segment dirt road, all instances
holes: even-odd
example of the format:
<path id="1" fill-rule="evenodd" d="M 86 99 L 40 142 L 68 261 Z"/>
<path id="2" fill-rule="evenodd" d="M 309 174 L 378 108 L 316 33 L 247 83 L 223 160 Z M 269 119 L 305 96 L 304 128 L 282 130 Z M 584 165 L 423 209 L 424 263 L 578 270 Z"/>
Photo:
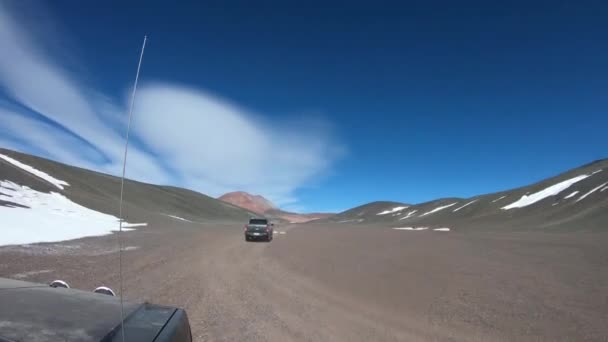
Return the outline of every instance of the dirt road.
<path id="1" fill-rule="evenodd" d="M 217 225 L 177 224 L 169 230 L 159 221 L 146 228 L 125 234 L 125 246 L 131 247 L 124 255 L 124 291 L 127 298 L 180 306 L 187 309 L 196 341 L 403 341 L 418 340 L 441 341 L 574 340 L 605 341 L 608 335 L 608 234 L 494 233 L 422 232 L 398 231 L 383 227 L 294 225 L 277 227 L 274 242 L 246 243 L 243 238 L 241 226 L 236 224 Z M 68 280 L 77 288 L 89 289 L 103 283 L 118 289 L 116 239 L 109 236 L 41 246 L 0 248 L 0 276 L 43 282 L 55 277 Z"/>
<path id="2" fill-rule="evenodd" d="M 281 256 L 272 255 L 272 249 L 285 244 L 293 232 L 294 226 L 278 227 L 273 242 L 245 242 L 239 229 L 231 227 L 211 228 L 199 235 L 188 237 L 187 248 L 161 252 L 151 258 L 163 267 L 149 266 L 150 262 L 133 255 L 124 260 L 134 260 L 127 274 L 136 274 L 140 276 L 126 278 L 127 297 L 155 301 L 184 307 L 187 311 L 192 325 L 195 338 L 200 341 L 287 341 L 291 340 L 314 341 L 343 340 L 402 340 L 417 336 L 409 329 L 407 324 L 363 306 L 336 291 L 319 286 L 316 280 L 299 275 L 281 262 Z M 150 288 L 149 283 L 157 284 L 157 288 Z"/>

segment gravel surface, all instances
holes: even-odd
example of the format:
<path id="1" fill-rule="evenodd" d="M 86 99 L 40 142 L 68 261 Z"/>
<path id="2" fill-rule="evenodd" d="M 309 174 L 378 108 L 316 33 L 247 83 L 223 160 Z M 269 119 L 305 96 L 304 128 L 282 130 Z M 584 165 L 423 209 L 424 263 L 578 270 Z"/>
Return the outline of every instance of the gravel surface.
<path id="1" fill-rule="evenodd" d="M 123 289 L 127 299 L 179 306 L 187 310 L 196 341 L 391 341 L 417 340 L 440 341 L 570 341 L 575 340 L 608 341 L 608 233 L 510 233 L 402 231 L 379 227 L 337 224 L 315 225 L 281 225 L 276 227 L 274 242 L 244 242 L 241 223 L 223 224 L 168 223 L 159 221 L 123 235 L 123 246 L 130 248 L 123 254 Z M 112 235 L 61 243 L 0 247 L 0 276 L 30 281 L 47 282 L 57 278 L 66 280 L 75 288 L 92 289 L 102 284 L 119 290 L 117 238 Z"/>

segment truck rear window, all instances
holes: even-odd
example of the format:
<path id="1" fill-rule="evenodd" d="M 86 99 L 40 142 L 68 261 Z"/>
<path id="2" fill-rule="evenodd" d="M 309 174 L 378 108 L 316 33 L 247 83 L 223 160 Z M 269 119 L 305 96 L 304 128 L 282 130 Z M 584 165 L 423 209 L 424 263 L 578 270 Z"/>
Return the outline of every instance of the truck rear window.
<path id="1" fill-rule="evenodd" d="M 264 219 L 250 219 L 249 222 L 250 225 L 266 225 L 268 224 L 268 220 Z"/>

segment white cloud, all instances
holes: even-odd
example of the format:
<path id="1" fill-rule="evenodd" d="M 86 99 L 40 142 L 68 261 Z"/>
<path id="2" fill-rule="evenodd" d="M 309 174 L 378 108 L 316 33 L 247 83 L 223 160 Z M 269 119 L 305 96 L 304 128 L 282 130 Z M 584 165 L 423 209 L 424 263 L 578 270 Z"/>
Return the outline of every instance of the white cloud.
<path id="1" fill-rule="evenodd" d="M 142 87 L 136 103 L 137 120 L 133 131 L 166 162 L 171 166 L 177 166 L 177 174 L 187 180 L 202 180 L 226 189 L 242 189 L 256 193 L 270 194 L 275 200 L 296 187 L 307 182 L 321 170 L 328 166 L 335 156 L 330 137 L 323 132 L 278 125 L 254 119 L 252 115 L 232 104 L 197 90 L 167 85 L 158 84 Z"/>
<path id="2" fill-rule="evenodd" d="M 0 108 L 0 116 L 2 119 L 2 125 L 0 128 L 0 135 L 6 137 L 10 137 L 13 141 L 17 141 L 20 146 L 28 145 L 42 151 L 49 155 L 53 155 L 64 162 L 81 167 L 93 167 L 90 161 L 95 159 L 95 156 L 99 154 L 97 151 L 73 136 L 52 125 L 15 112 L 7 109 Z M 71 146 L 79 145 L 79 149 L 73 149 Z"/>
<path id="3" fill-rule="evenodd" d="M 37 48 L 34 42 L 23 28 L 19 27 L 4 8 L 0 7 L 0 44 L 3 48 L 3 52 L 0 56 L 0 83 L 13 100 L 35 112 L 39 113 L 99 150 L 109 162 L 94 165 L 96 170 L 118 174 L 122 153 L 123 138 L 111 124 L 117 122 L 116 118 L 108 115 L 108 110 L 117 108 L 109 104 L 107 98 L 78 81 Z M 59 137 L 67 134 L 59 129 L 49 130 L 40 129 L 33 132 L 24 132 L 22 140 L 40 148 L 41 141 L 56 141 L 45 149 L 50 155 L 63 162 L 86 166 L 82 160 L 66 159 L 65 150 L 70 149 L 74 155 L 86 154 L 87 145 L 83 143 L 67 144 L 64 137 Z M 135 149 L 130 152 L 130 175 L 139 180 L 164 183 L 171 180 L 153 158 L 143 151 Z M 25 125 L 22 129 L 32 129 L 32 125 Z M 94 104 L 100 104 L 97 109 Z"/>
<path id="4" fill-rule="evenodd" d="M 339 145 L 335 141 L 327 124 L 299 119 L 271 122 L 234 104 L 192 87 L 178 86 L 163 81 L 152 84 L 143 84 L 138 91 L 133 124 L 133 136 L 138 143 L 130 146 L 127 175 L 131 178 L 156 183 L 180 185 L 215 196 L 231 190 L 242 190 L 262 194 L 280 205 L 295 203 L 294 191 L 312 181 L 327 170 L 340 153 Z M 62 66 L 42 51 L 28 32 L 18 25 L 0 3 L 0 43 L 3 51 L 0 55 L 0 85 L 14 102 L 49 119 L 54 125 L 23 114 L 24 109 L 0 110 L 0 116 L 8 129 L 23 134 L 17 135 L 0 132 L 25 145 L 36 146 L 57 160 L 114 174 L 120 172 L 124 141 L 123 134 L 126 117 L 126 102 L 118 103 L 68 72 L 69 66 Z"/>
<path id="5" fill-rule="evenodd" d="M 88 101 L 83 95 L 82 86 L 73 80 L 68 73 L 47 58 L 42 52 L 38 50 L 30 39 L 5 11 L 0 11 L 0 40 L 4 51 L 0 56 L 0 80 L 11 97 L 24 106 L 44 115 L 70 130 L 81 134 L 96 145 L 106 145 L 117 138 L 106 133 L 108 126 L 102 119 L 98 117 Z"/>

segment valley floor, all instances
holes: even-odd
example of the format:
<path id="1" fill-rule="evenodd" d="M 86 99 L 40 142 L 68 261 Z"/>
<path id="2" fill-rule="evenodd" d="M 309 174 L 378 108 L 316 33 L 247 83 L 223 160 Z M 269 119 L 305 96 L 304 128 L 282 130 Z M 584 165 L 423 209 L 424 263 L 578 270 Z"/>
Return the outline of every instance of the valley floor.
<path id="1" fill-rule="evenodd" d="M 188 311 L 195 341 L 377 341 L 418 340 L 441 341 L 539 341 L 575 340 L 606 341 L 608 335 L 608 233 L 509 233 L 400 231 L 382 227 L 333 225 L 277 225 L 274 242 L 244 242 L 241 224 L 203 225 L 192 223 L 175 223 L 151 222 L 149 226 L 123 234 L 128 251 L 123 254 L 125 296 L 131 300 L 142 300 L 183 307 Z M 102 284 L 119 289 L 117 244 L 116 235 L 25 247 L 0 247 L 0 277 L 46 282 L 58 278 L 66 280 L 76 288 L 91 289 Z"/>

